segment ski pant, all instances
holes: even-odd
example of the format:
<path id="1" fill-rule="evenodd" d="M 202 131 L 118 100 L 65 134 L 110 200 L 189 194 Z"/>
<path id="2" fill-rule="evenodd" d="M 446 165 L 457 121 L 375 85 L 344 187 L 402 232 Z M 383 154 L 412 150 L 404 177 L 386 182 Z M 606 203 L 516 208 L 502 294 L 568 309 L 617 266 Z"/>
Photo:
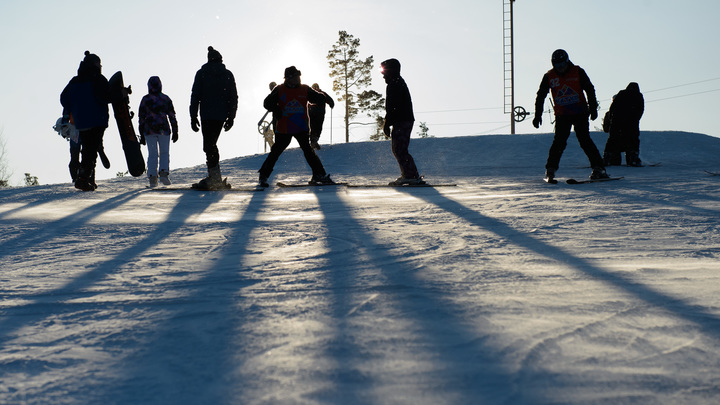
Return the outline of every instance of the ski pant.
<path id="1" fill-rule="evenodd" d="M 617 128 L 611 128 L 604 152 L 612 153 L 633 152 L 639 151 L 639 125 L 630 125 Z"/>
<path id="2" fill-rule="evenodd" d="M 560 115 L 556 116 L 555 131 L 553 142 L 549 151 L 548 157 L 545 168 L 555 170 L 559 169 L 559 163 L 566 146 L 572 127 L 574 127 L 576 136 L 582 149 L 588 158 L 593 169 L 604 168 L 603 161 L 601 156 L 596 146 L 589 135 L 589 127 L 588 114 L 574 114 L 572 115 Z"/>
<path id="3" fill-rule="evenodd" d="M 158 176 L 158 164 L 160 171 L 165 171 L 169 173 L 169 147 L 171 138 L 169 134 L 147 134 L 145 138 L 148 150 L 147 171 L 148 176 Z"/>
<path id="4" fill-rule="evenodd" d="M 319 158 L 310 145 L 309 134 L 307 132 L 295 134 L 287 134 L 275 133 L 275 141 L 267 157 L 259 171 L 261 177 L 268 178 L 273 170 L 274 166 L 282 153 L 289 145 L 293 137 L 297 140 L 304 154 L 306 161 L 312 170 L 313 176 L 320 177 L 325 176 L 326 172 Z"/>
<path id="5" fill-rule="evenodd" d="M 71 176 L 73 182 L 76 180 L 80 166 L 80 160 L 81 146 L 78 138 L 78 142 L 73 142 L 75 141 L 70 140 L 70 162 L 68 166 Z"/>
<path id="6" fill-rule="evenodd" d="M 224 121 L 216 120 L 202 120 L 201 125 L 203 137 L 203 150 L 206 155 L 206 163 L 208 168 L 217 167 L 219 164 L 219 151 L 217 146 L 217 142 L 223 127 Z"/>
<path id="7" fill-rule="evenodd" d="M 325 116 L 324 112 L 323 114 L 314 114 L 309 116 L 310 132 L 310 139 L 316 142 L 318 142 L 322 133 Z"/>
<path id="8" fill-rule="evenodd" d="M 77 177 L 81 177 L 88 179 L 93 176 L 96 164 L 98 154 L 98 150 L 102 144 L 105 127 L 96 127 L 80 131 L 81 157 L 80 169 Z"/>
<path id="9" fill-rule="evenodd" d="M 411 133 L 414 123 L 413 121 L 404 121 L 396 123 L 392 126 L 391 137 L 391 146 L 392 152 L 396 159 L 400 168 L 401 174 L 403 178 L 416 179 L 420 177 L 413 158 L 408 151 L 410 141 Z"/>

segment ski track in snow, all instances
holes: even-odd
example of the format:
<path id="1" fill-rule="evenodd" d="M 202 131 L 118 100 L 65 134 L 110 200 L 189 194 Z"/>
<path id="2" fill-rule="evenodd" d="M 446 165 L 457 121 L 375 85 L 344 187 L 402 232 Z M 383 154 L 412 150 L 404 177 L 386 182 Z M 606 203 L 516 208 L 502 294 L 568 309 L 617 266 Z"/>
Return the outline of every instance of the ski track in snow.
<path id="1" fill-rule="evenodd" d="M 610 167 L 608 173 L 626 178 L 612 183 L 546 185 L 541 178 L 551 135 L 490 136 L 412 140 L 411 151 L 428 182 L 458 182 L 458 187 L 410 189 L 325 187 L 282 189 L 273 187 L 261 192 L 152 191 L 145 188 L 145 179 L 121 178 L 101 182 L 97 192 L 81 193 L 66 184 L 0 190 L 0 403 L 181 403 L 370 403 L 455 404 L 480 403 L 546 404 L 553 403 L 715 403 L 720 395 L 720 303 L 717 292 L 720 249 L 719 180 L 701 170 L 717 171 L 720 139 L 680 132 L 643 132 L 640 157 L 663 165 L 643 168 Z M 327 146 L 318 153 L 336 181 L 379 184 L 398 175 L 388 142 Z M 253 184 L 264 155 L 223 160 L 222 169 L 236 187 Z M 299 150 L 290 149 L 280 158 L 272 181 L 305 181 L 310 174 Z M 587 161 L 572 136 L 557 175 L 561 178 L 588 176 Z M 202 167 L 172 170 L 175 183 L 190 183 L 205 175 Z M 594 133 L 597 146 L 602 150 L 605 134 Z"/>

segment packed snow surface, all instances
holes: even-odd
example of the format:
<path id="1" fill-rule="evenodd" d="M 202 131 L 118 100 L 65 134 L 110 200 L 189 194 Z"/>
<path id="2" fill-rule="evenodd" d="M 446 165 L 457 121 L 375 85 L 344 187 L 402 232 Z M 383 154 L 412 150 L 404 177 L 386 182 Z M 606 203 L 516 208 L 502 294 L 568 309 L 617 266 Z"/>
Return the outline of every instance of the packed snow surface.
<path id="1" fill-rule="evenodd" d="M 720 178 L 702 170 L 720 171 L 720 138 L 680 132 L 642 132 L 640 158 L 659 167 L 609 167 L 607 172 L 624 180 L 568 186 L 562 179 L 588 177 L 589 165 L 573 135 L 558 170 L 559 185 L 541 181 L 552 134 L 413 139 L 410 148 L 420 170 L 430 183 L 457 183 L 456 187 L 398 189 L 331 187 L 219 192 L 149 190 L 145 178 L 119 178 L 100 182 L 97 192 L 79 192 L 69 184 L 0 189 L 0 404 L 716 404 L 720 397 Z M 400 174 L 387 141 L 326 146 L 318 154 L 335 180 L 353 183 L 386 183 Z M 264 155 L 223 160 L 220 167 L 236 189 L 254 184 Z M 306 182 L 311 175 L 299 149 L 290 149 L 282 156 L 270 181 Z M 203 167 L 172 170 L 171 180 L 186 185 L 206 175 Z M 602 152 L 606 134 L 592 134 Z M 115 161 L 112 170 L 124 170 L 124 162 Z M 240 151 L 220 151 L 225 159 Z"/>

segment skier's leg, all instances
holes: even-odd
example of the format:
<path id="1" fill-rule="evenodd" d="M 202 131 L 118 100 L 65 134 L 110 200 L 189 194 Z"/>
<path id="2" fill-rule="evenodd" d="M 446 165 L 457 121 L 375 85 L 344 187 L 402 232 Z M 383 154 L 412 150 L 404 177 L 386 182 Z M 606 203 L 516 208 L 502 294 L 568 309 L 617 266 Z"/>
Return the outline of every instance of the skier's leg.
<path id="1" fill-rule="evenodd" d="M 554 173 L 559 167 L 559 163 L 563 153 L 567 145 L 567 140 L 569 136 L 572 125 L 572 121 L 564 116 L 560 115 L 556 117 L 555 128 L 555 132 L 552 144 L 549 151 L 545 167 L 547 169 L 551 169 Z"/>
<path id="2" fill-rule="evenodd" d="M 588 158 L 593 169 L 603 169 L 604 167 L 603 161 L 601 156 L 589 133 L 589 123 L 587 115 L 578 115 L 574 117 L 574 125 L 576 136 L 582 149 Z"/>
<path id="3" fill-rule="evenodd" d="M 223 122 L 218 120 L 203 120 L 202 123 L 203 145 L 203 150 L 206 155 L 206 163 L 208 168 L 218 166 L 219 162 L 219 151 L 217 145 L 217 141 L 222 130 Z"/>
<path id="4" fill-rule="evenodd" d="M 162 135 L 158 136 L 158 140 L 157 144 L 158 146 L 159 162 L 159 171 L 164 171 L 169 173 L 169 152 L 171 137 L 170 135 Z"/>
<path id="5" fill-rule="evenodd" d="M 411 120 L 406 122 L 400 122 L 393 125 L 391 136 L 391 146 L 392 152 L 396 159 L 400 168 L 402 178 L 415 179 L 419 178 L 419 174 L 413 158 L 408 151 L 413 123 Z"/>
<path id="6" fill-rule="evenodd" d="M 300 134 L 295 134 L 294 137 L 298 142 L 304 154 L 305 159 L 312 170 L 313 177 L 322 177 L 326 175 L 326 172 L 321 161 L 317 155 L 315 151 L 310 144 L 310 139 L 308 133 L 302 133 Z"/>
<path id="7" fill-rule="evenodd" d="M 69 169 L 73 183 L 76 180 L 80 166 L 80 155 L 81 147 L 79 141 L 77 142 L 70 140 L 70 157 Z"/>
<path id="8" fill-rule="evenodd" d="M 287 134 L 283 134 L 275 133 L 275 141 L 266 159 L 261 167 L 259 171 L 260 177 L 266 179 L 270 176 L 277 161 L 279 157 L 283 152 L 289 145 L 292 139 L 292 136 Z"/>
<path id="9" fill-rule="evenodd" d="M 148 177 L 157 177 L 158 173 L 158 146 L 159 136 L 156 134 L 146 134 L 145 139 L 148 151 L 147 166 L 147 171 Z"/>

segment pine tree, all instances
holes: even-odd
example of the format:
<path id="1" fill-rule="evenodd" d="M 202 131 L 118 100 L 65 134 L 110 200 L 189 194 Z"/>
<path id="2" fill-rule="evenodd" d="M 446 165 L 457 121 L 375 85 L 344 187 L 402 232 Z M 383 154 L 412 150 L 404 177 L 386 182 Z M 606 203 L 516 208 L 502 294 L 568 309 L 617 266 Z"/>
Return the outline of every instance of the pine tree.
<path id="1" fill-rule="evenodd" d="M 374 64 L 373 55 L 364 60 L 360 59 L 358 49 L 361 41 L 344 31 L 339 31 L 339 40 L 328 53 L 327 57 L 331 71 L 329 76 L 333 78 L 333 91 L 342 95 L 338 100 L 345 102 L 345 128 L 346 142 L 349 142 L 349 129 L 352 119 L 362 112 L 371 117 L 377 119 L 379 112 L 384 106 L 384 98 L 374 90 L 364 90 L 372 84 L 372 72 Z"/>

